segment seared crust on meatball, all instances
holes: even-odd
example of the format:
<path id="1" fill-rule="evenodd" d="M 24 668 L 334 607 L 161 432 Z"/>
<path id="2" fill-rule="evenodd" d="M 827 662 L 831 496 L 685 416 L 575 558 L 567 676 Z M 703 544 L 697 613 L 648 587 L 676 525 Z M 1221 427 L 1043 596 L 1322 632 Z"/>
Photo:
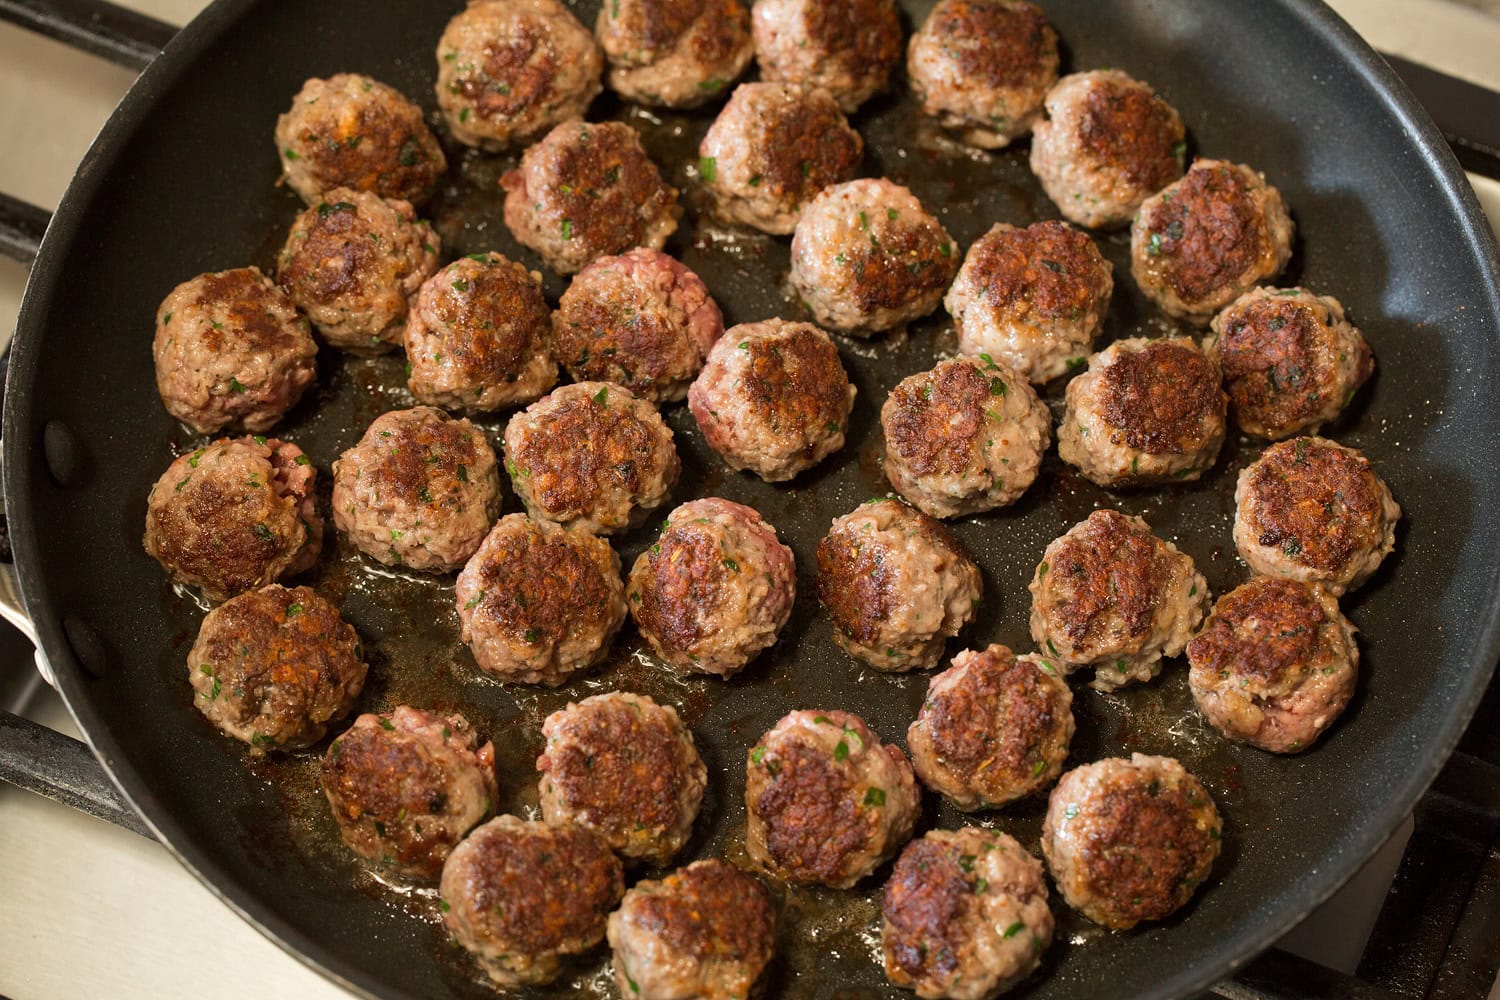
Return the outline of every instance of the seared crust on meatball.
<path id="1" fill-rule="evenodd" d="M 602 5 L 595 29 L 611 66 L 607 77 L 610 87 L 628 100 L 676 108 L 693 108 L 716 98 L 746 69 L 754 54 L 750 11 L 742 0 L 612 0 Z"/>
<path id="2" fill-rule="evenodd" d="M 1337 597 L 1364 584 L 1394 547 L 1394 531 L 1402 510 L 1363 453 L 1320 437 L 1303 437 L 1270 445 L 1258 460 L 1240 472 L 1235 495 L 1236 513 L 1233 534 L 1238 552 L 1255 573 L 1323 584 Z"/>
<path id="3" fill-rule="evenodd" d="M 878 91 L 884 88 L 903 51 L 900 17 L 894 0 L 756 0 L 752 9 L 754 41 L 761 79 L 829 90 L 845 111 L 851 113 Z"/>
<path id="4" fill-rule="evenodd" d="M 802 710 L 788 713 L 747 755 L 746 803 L 748 816 L 747 851 L 756 862 L 787 882 L 821 884 L 846 890 L 875 869 L 910 838 L 921 801 L 909 762 L 897 747 L 883 745 L 861 719 L 847 712 Z"/>
<path id="5" fill-rule="evenodd" d="M 597 834 L 578 826 L 556 827 L 503 814 L 476 830 L 455 849 L 444 866 L 440 887 L 444 924 L 462 946 L 469 950 L 489 977 L 503 988 L 550 982 L 561 973 L 563 959 L 590 950 L 604 937 L 607 916 L 625 892 L 621 863 Z"/>
<path id="6" fill-rule="evenodd" d="M 1280 193 L 1251 168 L 1222 161 L 1199 159 L 1178 182 L 1143 202 L 1131 228 L 1132 274 L 1143 293 L 1169 315 L 1205 326 L 1214 314 L 1256 285 L 1278 276 L 1290 258 L 1294 225 Z"/>
<path id="7" fill-rule="evenodd" d="M 1051 794 L 1042 832 L 1041 848 L 1057 887 L 1068 903 L 1092 920 L 1114 930 L 1127 930 L 1143 920 L 1162 920 L 1183 906 L 1207 877 L 1221 849 L 1221 821 L 1216 805 L 1204 786 L 1174 759 L 1134 753 L 1130 760 L 1109 757 L 1066 773 Z"/>

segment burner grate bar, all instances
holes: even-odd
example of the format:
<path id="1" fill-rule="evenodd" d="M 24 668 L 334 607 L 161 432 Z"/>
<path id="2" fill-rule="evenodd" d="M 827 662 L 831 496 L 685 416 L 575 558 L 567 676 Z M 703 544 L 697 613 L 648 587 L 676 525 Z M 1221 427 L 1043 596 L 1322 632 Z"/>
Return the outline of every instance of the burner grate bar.
<path id="1" fill-rule="evenodd" d="M 0 19 L 94 54 L 137 71 L 145 70 L 177 32 L 176 27 L 146 15 L 100 0 L 0 0 Z"/>

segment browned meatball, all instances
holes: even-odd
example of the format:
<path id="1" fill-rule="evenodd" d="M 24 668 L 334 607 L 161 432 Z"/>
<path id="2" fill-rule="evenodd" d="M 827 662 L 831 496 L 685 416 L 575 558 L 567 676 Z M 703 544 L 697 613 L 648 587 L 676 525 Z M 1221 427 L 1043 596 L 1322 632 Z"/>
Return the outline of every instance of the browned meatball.
<path id="1" fill-rule="evenodd" d="M 681 108 L 695 107 L 719 97 L 748 65 L 754 54 L 749 8 L 740 0 L 612 0 L 602 5 L 595 29 L 610 64 L 608 83 L 622 97 L 645 104 Z"/>
<path id="2" fill-rule="evenodd" d="M 852 112 L 878 91 L 884 88 L 902 53 L 902 28 L 895 0 L 755 0 L 752 11 L 755 46 L 762 79 L 775 82 L 787 82 L 830 91 L 846 112 Z"/>

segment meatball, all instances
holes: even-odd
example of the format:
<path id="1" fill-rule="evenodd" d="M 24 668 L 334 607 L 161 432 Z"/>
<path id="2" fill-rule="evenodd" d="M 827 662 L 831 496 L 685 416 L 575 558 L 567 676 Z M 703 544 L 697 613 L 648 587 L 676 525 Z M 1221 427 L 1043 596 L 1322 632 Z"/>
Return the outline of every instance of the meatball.
<path id="1" fill-rule="evenodd" d="M 957 247 L 946 230 L 906 188 L 885 179 L 862 179 L 827 188 L 810 202 L 795 227 L 791 248 L 791 284 L 819 324 L 834 330 L 864 336 L 900 326 L 929 314 L 938 306 L 959 265 Z"/>
<path id="2" fill-rule="evenodd" d="M 726 222 L 742 224 L 779 236 L 792 233 L 806 206 L 823 188 L 856 178 L 865 148 L 860 134 L 851 127 L 834 98 L 823 89 L 809 90 L 795 84 L 756 82 L 739 85 L 700 143 L 699 174 L 716 215 Z"/>
<path id="3" fill-rule="evenodd" d="M 1035 383 L 1043 383 L 1081 365 L 1102 328 L 1113 289 L 1112 266 L 1087 236 L 1062 222 L 1048 220 L 1021 228 L 999 223 L 972 245 L 943 303 L 955 321 L 960 353 L 995 359 Z"/>
<path id="4" fill-rule="evenodd" d="M 375 420 L 360 440 L 334 463 L 333 507 L 335 524 L 363 553 L 384 564 L 434 572 L 450 572 L 460 567 L 475 553 L 500 510 L 499 480 L 494 453 L 482 432 L 465 419 L 454 419 L 440 409 L 425 406 L 388 412 Z"/>
<path id="5" fill-rule="evenodd" d="M 662 503 L 679 478 L 681 467 L 671 432 L 653 405 L 619 386 L 596 382 L 579 382 L 559 388 L 512 418 L 505 430 L 506 467 L 516 492 L 533 516 L 604 535 L 640 525 L 648 512 Z"/>
<path id="6" fill-rule="evenodd" d="M 716 98 L 744 71 L 755 54 L 749 9 L 741 0 L 612 0 L 601 7 L 595 30 L 609 61 L 608 84 L 624 98 L 644 104 L 681 108 L 696 107 Z"/>
<path id="7" fill-rule="evenodd" d="M 437 47 L 438 75 L 435 87 L 438 104 L 453 137 L 464 144 L 495 152 L 527 143 L 562 122 L 583 117 L 589 104 L 602 90 L 603 53 L 593 37 L 564 4 L 553 0 L 473 0 L 448 22 Z"/>
<path id="8" fill-rule="evenodd" d="M 752 10 L 755 48 L 762 80 L 826 89 L 850 114 L 884 86 L 902 54 L 902 28 L 895 0 L 756 0 Z"/>
<path id="9" fill-rule="evenodd" d="M 748 998 L 773 955 L 777 916 L 769 893 L 759 881 L 718 858 L 691 863 L 658 881 L 643 880 L 625 894 L 621 907 L 608 917 L 607 936 L 613 950 L 615 981 L 622 997 L 665 998 Z"/>
<path id="10" fill-rule="evenodd" d="M 470 646 L 479 668 L 508 681 L 556 686 L 603 660 L 626 615 L 618 557 L 606 542 L 582 530 L 571 530 L 515 513 L 500 520 L 459 575 L 455 595 L 461 626 L 461 640 Z"/>
<path id="11" fill-rule="evenodd" d="M 909 762 L 896 746 L 883 745 L 860 717 L 845 712 L 800 710 L 789 713 L 750 750 L 747 757 L 746 805 L 748 814 L 747 849 L 751 858 L 787 882 L 820 884 L 846 890 L 889 858 L 910 838 L 921 801 Z"/>
<path id="12" fill-rule="evenodd" d="M 1090 919 L 1111 929 L 1126 930 L 1145 920 L 1162 920 L 1183 906 L 1208 875 L 1221 848 L 1222 823 L 1216 805 L 1204 786 L 1174 759 L 1134 753 L 1130 759 L 1108 758 L 1068 771 L 1053 790 L 1043 825 L 1041 846 L 1048 867 L 1063 899 Z"/>
<path id="13" fill-rule="evenodd" d="M 588 697 L 548 716 L 541 728 L 547 745 L 536 763 L 540 779 L 540 803 L 544 820 L 555 827 L 575 824 L 593 830 L 624 858 L 659 865 L 668 864 L 688 840 L 706 788 L 707 774 L 689 731 L 671 705 L 660 705 L 647 696 L 619 691 Z"/>
<path id="14" fill-rule="evenodd" d="M 842 448 L 856 391 L 840 361 L 838 350 L 827 333 L 811 324 L 773 319 L 731 327 L 716 343 L 688 395 L 689 408 L 705 440 L 732 468 L 749 471 L 769 482 L 787 481 Z"/>
<path id="15" fill-rule="evenodd" d="M 176 583 L 200 589 L 207 599 L 217 602 L 311 568 L 322 549 L 323 521 L 317 509 L 314 485 L 316 469 L 296 445 L 260 436 L 219 440 L 177 458 L 154 484 L 148 497 L 144 546 Z"/>
<path id="16" fill-rule="evenodd" d="M 1354 692 L 1359 654 L 1354 639 L 1355 628 L 1339 610 L 1337 598 L 1322 585 L 1271 577 L 1256 577 L 1219 599 L 1200 633 L 1187 644 L 1190 686 L 1200 711 L 1225 737 L 1273 752 L 1290 753 L 1307 749 L 1346 708 Z"/>
<path id="17" fill-rule="evenodd" d="M 1239 554 L 1256 574 L 1324 584 L 1335 597 L 1360 587 L 1394 548 L 1395 527 L 1402 510 L 1362 452 L 1319 437 L 1305 437 L 1270 445 L 1259 459 L 1240 473 L 1235 494 L 1236 508 L 1233 536 Z"/>
<path id="18" fill-rule="evenodd" d="M 918 718 L 908 730 L 908 745 L 918 778 L 962 811 L 996 808 L 1046 787 L 1060 775 L 1075 728 L 1071 691 L 1054 666 L 1037 653 L 1016 658 L 1009 648 L 996 643 L 981 651 L 961 651 L 948 669 L 932 678 Z"/>
<path id="19" fill-rule="evenodd" d="M 420 203 L 432 194 L 448 165 L 441 146 L 424 121 L 422 110 L 393 88 L 362 74 L 340 73 L 326 79 L 307 79 L 288 111 L 277 119 L 275 138 L 286 183 L 311 206 L 324 199 L 324 194 L 340 187 L 369 192 L 384 197 Z"/>
<path id="20" fill-rule="evenodd" d="M 493 743 L 481 742 L 466 719 L 458 714 L 446 716 L 402 705 L 387 713 L 361 715 L 347 731 L 333 741 L 321 762 L 321 782 L 345 844 L 358 855 L 404 875 L 425 880 L 438 877 L 446 858 L 467 832 L 492 814 L 498 797 Z"/>
<path id="21" fill-rule="evenodd" d="M 1041 862 L 1007 834 L 977 827 L 964 827 L 954 831 L 934 830 L 905 847 L 883 891 L 881 940 L 886 976 L 895 986 L 916 990 L 918 997 L 988 1000 L 1011 988 L 1035 970 L 1055 931 Z"/>
<path id="22" fill-rule="evenodd" d="M 1041 115 L 1044 100 L 1057 78 L 1059 62 L 1057 35 L 1040 8 L 1024 0 L 940 0 L 908 45 L 907 73 L 924 112 L 959 134 L 965 143 L 996 150 L 1027 134 Z"/>
<path id="23" fill-rule="evenodd" d="M 553 341 L 557 354 L 575 381 L 612 382 L 645 399 L 658 403 L 681 401 L 724 328 L 722 314 L 704 282 L 689 268 L 663 252 L 639 247 L 620 256 L 602 257 L 582 269 L 564 293 L 553 319 Z"/>
<path id="24" fill-rule="evenodd" d="M 709 497 L 684 504 L 670 514 L 656 543 L 638 557 L 627 582 L 627 596 L 632 618 L 657 655 L 677 668 L 729 678 L 744 668 L 759 653 L 773 644 L 790 617 L 797 587 L 793 551 L 778 540 L 776 530 L 753 509 L 727 500 Z"/>
<path id="25" fill-rule="evenodd" d="M 306 320 L 286 294 L 255 267 L 203 274 L 175 287 L 158 308 L 153 346 L 157 388 L 167 412 L 200 434 L 212 434 L 234 425 L 251 432 L 265 432 L 296 404 L 316 377 L 316 348 Z"/>
<path id="26" fill-rule="evenodd" d="M 876 499 L 835 520 L 817 548 L 818 596 L 834 627 L 834 639 L 841 648 L 879 670 L 896 672 L 931 668 L 940 661 L 946 642 L 972 620 L 982 593 L 981 571 L 956 538 L 940 523 L 894 499 Z"/>
<path id="27" fill-rule="evenodd" d="M 417 220 L 410 202 L 384 199 L 375 194 L 342 188 L 326 192 L 325 199 L 297 216 L 279 258 L 278 282 L 329 344 L 358 355 L 380 354 L 400 343 L 411 299 L 438 267 L 439 239 L 429 223 Z"/>
<path id="28" fill-rule="evenodd" d="M 1075 74 L 1062 78 L 1045 96 L 1046 117 L 1033 125 L 1030 165 L 1050 199 L 1067 220 L 1089 227 L 1115 227 L 1130 222 L 1146 199 L 1182 176 L 1186 146 L 1184 125 L 1177 111 L 1145 84 L 1116 69 Z"/>
<path id="29" fill-rule="evenodd" d="M 1032 638 L 1064 675 L 1090 665 L 1096 670 L 1091 687 L 1109 692 L 1133 682 L 1150 680 L 1160 672 L 1160 658 L 1179 654 L 1204 617 L 1210 597 L 1206 582 L 1189 556 L 1154 536 L 1144 520 L 1106 509 L 1098 510 L 1049 545 L 1029 587 L 1033 599 L 1029 626 Z"/>
<path id="30" fill-rule="evenodd" d="M 1214 314 L 1257 284 L 1275 279 L 1290 259 L 1294 225 L 1280 193 L 1251 168 L 1222 161 L 1198 159 L 1182 179 L 1143 203 L 1131 227 L 1132 273 L 1142 292 L 1168 315 L 1206 326 Z"/>
<path id="31" fill-rule="evenodd" d="M 549 345 L 551 311 L 543 295 L 540 274 L 491 251 L 458 259 L 422 284 L 408 318 L 404 338 L 409 365 L 408 384 L 413 396 L 421 402 L 457 410 L 490 412 L 534 400 L 556 385 L 558 368 Z"/>
<path id="32" fill-rule="evenodd" d="M 1070 381 L 1066 391 L 1066 410 L 1058 431 L 1058 456 L 1092 482 L 1105 487 L 1152 485 L 1196 480 L 1215 463 L 1226 434 L 1227 397 L 1222 388 L 1219 366 L 1189 338 L 1132 338 L 1116 342 L 1089 359 L 1089 370 Z"/>
<path id="33" fill-rule="evenodd" d="M 621 899 L 624 889 L 622 865 L 598 835 L 580 826 L 554 827 L 504 814 L 479 828 L 453 851 L 443 869 L 440 886 L 445 926 L 495 983 L 507 988 L 550 982 L 560 974 L 563 959 L 590 950 L 604 938 L 607 914 Z"/>
<path id="34" fill-rule="evenodd" d="M 1279 289 L 1256 288 L 1242 296 L 1215 317 L 1206 351 L 1221 366 L 1235 424 L 1244 432 L 1276 441 L 1302 433 L 1313 434 L 1342 411 L 1375 369 L 1372 351 L 1360 331 L 1345 319 L 1343 308 L 1336 298 L 1315 295 L 1301 288 Z"/>
<path id="35" fill-rule="evenodd" d="M 503 175 L 505 223 L 517 240 L 540 255 L 549 268 L 561 274 L 574 274 L 593 260 L 638 246 L 659 250 L 678 226 L 677 190 L 664 182 L 656 165 L 648 157 L 634 128 L 618 122 L 591 123 L 577 122 L 560 125 L 525 152 L 518 168 Z"/>
<path id="36" fill-rule="evenodd" d="M 907 377 L 893 389 L 882 408 L 881 421 L 886 439 L 884 471 L 895 489 L 930 516 L 947 518 L 994 509 L 1014 502 L 1033 484 L 1051 437 L 1051 413 L 1022 375 L 990 358 L 963 356 L 939 362 L 933 369 Z"/>

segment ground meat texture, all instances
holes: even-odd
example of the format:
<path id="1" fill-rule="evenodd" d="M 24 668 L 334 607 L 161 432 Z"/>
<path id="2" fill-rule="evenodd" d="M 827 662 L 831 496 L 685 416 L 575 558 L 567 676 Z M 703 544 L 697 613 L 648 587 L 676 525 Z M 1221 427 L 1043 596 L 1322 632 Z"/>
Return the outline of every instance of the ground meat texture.
<path id="1" fill-rule="evenodd" d="M 596 833 L 578 826 L 555 827 L 505 814 L 479 828 L 454 850 L 443 870 L 440 888 L 445 926 L 496 984 L 508 988 L 550 982 L 561 973 L 563 959 L 588 951 L 604 938 L 607 916 L 624 894 L 624 880 L 620 862 Z"/>
<path id="2" fill-rule="evenodd" d="M 676 189 L 665 183 L 658 168 L 648 157 L 634 128 L 618 122 L 591 123 L 576 122 L 560 125 L 525 152 L 518 168 L 503 175 L 505 223 L 518 241 L 540 255 L 549 268 L 561 274 L 574 274 L 596 258 L 620 253 L 637 246 L 659 250 L 677 228 L 680 212 Z"/>
<path id="3" fill-rule="evenodd" d="M 173 581 L 199 590 L 215 603 L 313 567 L 322 548 L 323 520 L 317 509 L 314 487 L 316 469 L 298 447 L 287 442 L 259 437 L 221 439 L 177 458 L 149 491 L 144 541 L 147 553 L 160 562 Z"/>
<path id="4" fill-rule="evenodd" d="M 450 572 L 460 567 L 478 548 L 500 510 L 499 481 L 494 453 L 481 431 L 465 419 L 454 419 L 440 409 L 426 406 L 388 412 L 374 421 L 356 446 L 346 451 L 334 465 L 333 507 L 335 524 L 363 553 L 384 564 L 434 572 Z"/>
<path id="5" fill-rule="evenodd" d="M 832 623 L 836 643 L 848 653 L 885 672 L 932 668 L 940 661 L 946 642 L 972 620 L 982 594 L 982 578 L 977 565 L 945 526 L 894 498 L 868 501 L 853 512 L 836 519 L 817 549 L 818 596 Z"/>
<path id="6" fill-rule="evenodd" d="M 513 417 L 505 430 L 506 467 L 514 489 L 533 516 L 604 535 L 640 525 L 648 512 L 662 503 L 679 478 L 681 467 L 671 432 L 653 405 L 620 387 L 598 382 L 581 382 L 561 387 Z"/>
<path id="7" fill-rule="evenodd" d="M 786 82 L 812 89 L 825 89 L 836 98 L 845 112 L 851 113 L 885 86 L 902 53 L 902 28 L 895 0 L 755 0 L 752 10 L 754 42 L 762 80 Z"/>
<path id="8" fill-rule="evenodd" d="M 713 345 L 724 331 L 722 313 L 702 280 L 686 266 L 661 251 L 638 248 L 623 255 L 599 258 L 581 270 L 564 293 L 553 321 L 553 341 L 559 357 L 575 381 L 612 382 L 651 402 L 674 402 L 683 399 Z"/>
<path id="9" fill-rule="evenodd" d="M 1058 455 L 1092 482 L 1107 487 L 1171 484 L 1197 480 L 1216 460 L 1226 434 L 1227 397 L 1222 388 L 1220 367 L 1189 338 L 1132 338 L 1114 343 L 1089 359 L 1088 371 L 1070 381 L 1066 391 L 1066 410 L 1058 431 Z"/>
<path id="10" fill-rule="evenodd" d="M 425 123 L 422 110 L 390 86 L 360 74 L 340 73 L 326 79 L 308 79 L 293 100 L 291 108 L 277 119 L 275 138 L 285 181 L 309 206 L 324 200 L 325 193 L 341 187 L 370 192 L 380 196 L 420 203 L 430 196 L 448 166 L 440 144 Z"/>
<path id="11" fill-rule="evenodd" d="M 476 0 L 449 21 L 437 47 L 438 76 L 435 88 L 438 104 L 453 137 L 464 144 L 495 152 L 527 143 L 562 122 L 583 117 L 590 102 L 602 91 L 603 53 L 588 30 L 558 0 Z"/>
<path id="12" fill-rule="evenodd" d="M 401 341 L 410 301 L 424 281 L 437 271 L 440 240 L 429 223 L 417 220 L 411 203 L 345 188 L 328 191 L 324 199 L 297 217 L 279 257 L 278 282 L 329 344 L 362 356 L 383 353 Z"/>
<path id="13" fill-rule="evenodd" d="M 490 412 L 534 400 L 556 385 L 557 367 L 550 346 L 551 311 L 543 295 L 540 274 L 491 251 L 458 259 L 422 284 L 408 319 L 404 339 L 409 365 L 408 386 L 418 401 L 451 409 Z"/>
<path id="14" fill-rule="evenodd" d="M 507 681 L 557 686 L 602 661 L 626 614 L 618 557 L 606 542 L 585 531 L 567 529 L 515 513 L 500 520 L 458 577 L 455 596 L 461 624 L 461 640 L 470 645 L 479 668 Z"/>
<path id="15" fill-rule="evenodd" d="M 922 510 L 935 517 L 949 518 L 993 509 L 1013 503 L 1033 484 L 1051 437 L 1051 413 L 1022 375 L 992 359 L 963 356 L 943 361 L 931 370 L 907 377 L 893 389 L 882 408 L 881 421 L 886 440 L 884 471 L 894 488 Z"/>
<path id="16" fill-rule="evenodd" d="M 1034 972 L 1055 931 L 1041 862 L 1007 834 L 976 827 L 964 827 L 955 831 L 935 830 L 905 847 L 883 891 L 881 940 L 886 976 L 894 985 L 916 991 L 918 997 L 991 1000 Z"/>
<path id="17" fill-rule="evenodd" d="M 437 878 L 450 852 L 471 829 L 491 815 L 498 795 L 493 744 L 481 741 L 463 715 L 446 716 L 402 705 L 387 713 L 361 715 L 349 730 L 333 741 L 322 759 L 321 783 L 345 844 L 358 855 L 405 876 L 426 880 Z"/>
<path id="18" fill-rule="evenodd" d="M 1251 168 L 1214 160 L 1197 160 L 1184 177 L 1142 204 L 1131 228 L 1132 273 L 1142 292 L 1168 315 L 1206 326 L 1214 314 L 1256 285 L 1276 278 L 1290 258 L 1294 225 L 1280 193 Z"/>
<path id="19" fill-rule="evenodd" d="M 1116 227 L 1129 222 L 1146 199 L 1182 176 L 1186 145 L 1184 127 L 1178 112 L 1147 85 L 1116 69 L 1075 74 L 1062 78 L 1045 97 L 1046 118 L 1033 126 L 1030 165 L 1046 192 L 1066 219 L 1087 227 Z"/>
<path id="20" fill-rule="evenodd" d="M 1036 653 L 1016 658 L 1006 646 L 996 644 L 980 651 L 966 650 L 953 659 L 953 666 L 932 678 L 918 718 L 908 730 L 908 745 L 918 778 L 962 811 L 995 808 L 1035 792 L 1055 781 L 1061 772 L 1075 728 L 1071 691 L 1052 663 Z"/>
<path id="21" fill-rule="evenodd" d="M 807 207 L 793 232 L 790 283 L 818 323 L 832 330 L 864 336 L 897 327 L 929 314 L 939 305 L 959 266 L 958 248 L 945 229 L 906 188 L 884 179 L 862 179 L 825 189 Z"/>
<path id="22" fill-rule="evenodd" d="M 1129 929 L 1141 921 L 1163 920 L 1185 904 L 1208 875 L 1221 848 L 1222 823 L 1216 805 L 1203 785 L 1174 759 L 1134 753 L 1130 759 L 1108 758 L 1066 772 L 1051 795 L 1042 830 L 1041 849 L 1060 893 L 1069 904 L 1095 922 L 1116 930 Z"/>
<path id="23" fill-rule="evenodd" d="M 759 881 L 720 859 L 707 859 L 681 868 L 660 880 L 642 880 L 626 893 L 620 908 L 609 916 L 607 936 L 614 953 L 614 977 L 621 997 L 662 998 L 666 1000 L 726 1000 L 749 997 L 774 953 L 777 916 L 770 894 Z"/>
<path id="24" fill-rule="evenodd" d="M 749 9 L 742 0 L 612 0 L 602 6 L 595 29 L 609 61 L 608 85 L 626 99 L 649 105 L 683 108 L 697 107 L 720 96 L 744 71 L 755 54 Z"/>
<path id="25" fill-rule="evenodd" d="M 1402 511 L 1363 453 L 1319 437 L 1305 437 L 1270 445 L 1259 459 L 1240 473 L 1235 494 L 1236 508 L 1233 536 L 1239 554 L 1256 574 L 1324 584 L 1336 597 L 1360 587 L 1394 548 L 1395 528 Z"/>
<path id="26" fill-rule="evenodd" d="M 256 433 L 268 430 L 297 403 L 316 376 L 316 349 L 307 320 L 298 313 L 295 304 L 256 267 L 202 274 L 175 287 L 158 308 L 153 348 L 157 387 L 167 412 L 200 434 L 212 434 L 232 425 Z"/>
<path id="27" fill-rule="evenodd" d="M 1129 683 L 1153 679 L 1160 672 L 1162 656 L 1178 656 L 1202 620 L 1211 597 L 1206 582 L 1189 557 L 1172 544 L 1156 538 L 1142 519 L 1108 509 L 1096 511 L 1049 545 L 1029 587 L 1032 595 L 1031 636 L 1045 656 L 1044 666 L 1054 666 L 1065 675 L 1090 665 L 1096 670 L 1091 687 L 1110 692 Z"/>
<path id="28" fill-rule="evenodd" d="M 1257 288 L 1243 295 L 1214 318 L 1206 351 L 1221 366 L 1235 424 L 1244 432 L 1276 441 L 1302 433 L 1315 434 L 1324 422 L 1335 418 L 1374 371 L 1374 355 L 1360 331 L 1345 319 L 1342 305 L 1333 297 L 1319 296 L 1300 288 L 1282 289 Z"/>
<path id="29" fill-rule="evenodd" d="M 848 889 L 889 858 L 910 838 L 920 805 L 919 792 L 908 760 L 897 747 L 883 745 L 860 718 L 845 712 L 800 710 L 789 713 L 748 752 L 746 798 L 748 818 L 747 851 L 756 862 L 788 882 Z"/>
<path id="30" fill-rule="evenodd" d="M 656 654 L 681 670 L 731 677 L 772 644 L 789 619 L 797 589 L 793 551 L 778 540 L 775 529 L 750 508 L 718 497 L 684 503 L 670 514 L 656 543 L 638 557 L 627 582 L 627 597 L 631 615 Z"/>
<path id="31" fill-rule="evenodd" d="M 716 343 L 688 395 L 688 405 L 706 442 L 733 468 L 750 471 L 769 482 L 788 481 L 843 447 L 856 391 L 842 365 L 837 348 L 827 333 L 811 324 L 772 319 L 733 327 Z"/>

